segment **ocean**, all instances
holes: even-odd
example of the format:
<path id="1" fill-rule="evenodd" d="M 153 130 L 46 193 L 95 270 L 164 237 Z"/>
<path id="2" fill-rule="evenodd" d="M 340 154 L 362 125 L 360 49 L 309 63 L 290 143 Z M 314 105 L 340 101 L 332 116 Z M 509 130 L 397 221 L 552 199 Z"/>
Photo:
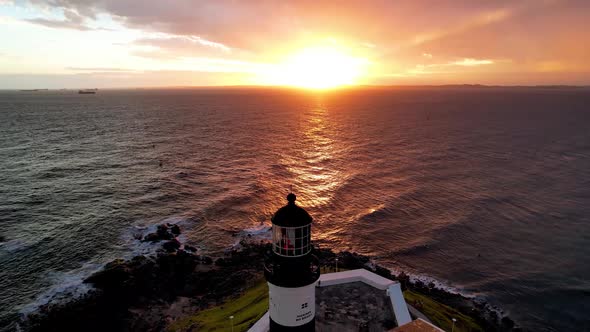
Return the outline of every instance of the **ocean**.
<path id="1" fill-rule="evenodd" d="M 233 246 L 243 235 L 266 237 L 273 212 L 286 203 L 285 196 L 291 190 L 297 194 L 297 202 L 314 217 L 313 238 L 319 246 L 374 255 L 378 263 L 475 298 L 480 298 L 501 309 L 524 328 L 539 331 L 590 330 L 590 88 L 395 87 L 348 89 L 320 92 L 287 89 L 244 88 L 100 90 L 97 95 L 79 95 L 74 91 L 0 92 L 0 325 L 5 327 L 40 303 L 60 300 L 86 291 L 80 280 L 109 260 L 154 251 L 135 239 L 161 222 L 173 222 L 183 227 L 182 241 L 195 246 L 203 253 L 213 255 Z"/>

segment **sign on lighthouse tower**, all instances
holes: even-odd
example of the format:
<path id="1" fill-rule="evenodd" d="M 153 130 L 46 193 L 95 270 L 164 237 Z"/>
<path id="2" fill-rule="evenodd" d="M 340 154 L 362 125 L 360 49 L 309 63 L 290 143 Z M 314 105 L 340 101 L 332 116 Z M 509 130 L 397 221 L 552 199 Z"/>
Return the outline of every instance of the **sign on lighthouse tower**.
<path id="1" fill-rule="evenodd" d="M 265 265 L 265 274 L 269 287 L 269 301 L 270 331 L 315 331 L 315 285 L 320 276 L 319 265 L 316 258 L 312 255 L 311 234 L 312 218 L 305 210 L 295 204 L 296 196 L 291 193 L 287 196 L 288 204 L 277 211 L 272 219 L 272 257 Z"/>

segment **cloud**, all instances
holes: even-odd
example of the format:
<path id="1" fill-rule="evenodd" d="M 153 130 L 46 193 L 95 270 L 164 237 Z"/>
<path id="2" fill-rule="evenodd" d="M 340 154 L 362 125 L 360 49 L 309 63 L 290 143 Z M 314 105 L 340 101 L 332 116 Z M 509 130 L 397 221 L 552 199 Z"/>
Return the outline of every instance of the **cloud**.
<path id="1" fill-rule="evenodd" d="M 98 30 L 87 25 L 89 18 L 85 16 L 81 15 L 75 10 L 68 8 L 62 8 L 63 19 L 57 19 L 41 17 L 22 19 L 26 22 L 43 26 L 50 28 L 65 29 L 71 29 L 83 31 Z"/>
<path id="2" fill-rule="evenodd" d="M 324 44 L 331 38 L 348 51 L 355 52 L 374 63 L 371 75 L 382 73 L 404 73 L 409 70 L 422 74 L 447 71 L 458 73 L 489 72 L 503 70 L 514 73 L 522 70 L 554 72 L 576 68 L 585 72 L 589 71 L 590 48 L 584 42 L 590 35 L 587 25 L 590 3 L 586 0 L 522 0 L 517 2 L 509 0 L 485 1 L 459 0 L 437 0 L 435 11 L 431 2 L 423 0 L 410 1 L 372 0 L 370 6 L 363 0 L 322 1 L 312 0 L 277 1 L 269 0 L 226 0 L 206 1 L 184 0 L 29 0 L 15 2 L 16 6 L 26 3 L 38 9 L 39 17 L 28 17 L 28 22 L 54 28 L 89 30 L 105 20 L 122 29 L 131 38 L 116 38 L 123 53 L 152 59 L 135 59 L 147 64 L 172 63 L 184 64 L 203 58 L 233 59 L 253 63 L 269 63 L 278 62 L 298 49 Z M 220 63 L 215 65 L 218 69 L 240 67 Z M 414 67 L 419 62 L 423 63 L 423 68 Z M 510 64 L 500 59 L 512 59 Z M 543 62 L 543 61 L 557 61 L 561 64 Z"/>
<path id="3" fill-rule="evenodd" d="M 187 71 L 205 73 L 243 73 L 256 74 L 263 70 L 268 69 L 269 65 L 261 63 L 227 59 L 199 57 L 192 57 L 190 58 L 174 59 L 177 61 L 171 61 L 161 62 L 157 64 L 157 71 L 161 72 L 166 71 Z M 120 67 L 66 67 L 63 68 L 76 74 L 98 74 L 98 73 L 115 75 L 134 74 L 156 71 L 155 69 L 148 70 L 141 68 L 136 68 L 130 67 L 126 68 Z"/>
<path id="4" fill-rule="evenodd" d="M 484 3 L 465 0 L 440 0 L 435 11 L 424 10 L 429 5 L 421 1 L 394 2 L 385 0 L 374 0 L 369 7 L 363 0 L 333 1 L 318 2 L 313 0 L 283 1 L 257 0 L 241 1 L 226 0 L 208 1 L 177 0 L 173 1 L 149 0 L 28 0 L 35 5 L 47 8 L 59 8 L 73 11 L 89 19 L 94 19 L 101 13 L 107 14 L 126 26 L 146 31 L 155 31 L 176 35 L 195 36 L 230 47 L 260 52 L 277 43 L 291 44 L 299 40 L 307 40 L 312 36 L 319 38 L 344 37 L 360 44 L 369 39 L 372 44 L 420 44 L 479 26 L 500 22 L 511 17 L 521 6 L 505 1 Z"/>
<path id="5" fill-rule="evenodd" d="M 469 67 L 476 66 L 493 64 L 495 62 L 492 60 L 486 59 L 482 59 L 464 58 L 464 59 L 456 61 L 450 62 L 448 65 L 464 66 Z"/>
<path id="6" fill-rule="evenodd" d="M 64 69 L 73 71 L 90 72 L 132 72 L 136 71 L 136 70 L 125 68 L 105 67 L 67 67 Z"/>
<path id="7" fill-rule="evenodd" d="M 25 19 L 24 21 L 34 24 L 44 26 L 50 28 L 67 29 L 71 29 L 84 31 L 93 30 L 93 29 L 83 24 L 78 23 L 67 20 L 56 20 L 41 18 L 35 18 L 31 19 Z"/>
<path id="8" fill-rule="evenodd" d="M 145 49 L 139 50 L 140 54 L 148 55 L 167 58 L 201 56 L 205 54 L 216 55 L 223 55 L 231 53 L 232 49 L 223 44 L 207 40 L 198 36 L 178 36 L 166 34 L 158 34 L 154 37 L 147 37 L 138 39 L 133 42 L 133 45 L 143 46 L 147 46 L 151 49 L 147 51 Z"/>
<path id="9" fill-rule="evenodd" d="M 495 60 L 484 59 L 462 58 L 464 59 L 451 61 L 443 63 L 417 64 L 410 68 L 404 71 L 391 74 L 386 74 L 386 76 L 401 77 L 407 77 L 429 75 L 452 74 L 457 73 L 457 68 L 464 67 L 471 67 L 494 64 Z M 426 52 L 423 56 L 430 59 L 432 56 L 428 57 Z"/>
<path id="10" fill-rule="evenodd" d="M 413 45 L 420 45 L 430 41 L 439 39 L 466 31 L 472 30 L 479 27 L 502 21 L 514 15 L 518 10 L 522 10 L 522 8 L 515 9 L 513 8 L 501 8 L 489 11 L 485 11 L 475 15 L 473 17 L 463 21 L 460 21 L 456 24 L 451 25 L 443 29 L 433 31 L 423 34 L 416 35 L 411 42 Z"/>
<path id="11" fill-rule="evenodd" d="M 135 43 L 142 43 L 150 45 L 154 45 L 165 48 L 167 47 L 176 48 L 186 48 L 191 49 L 197 46 L 205 46 L 220 50 L 226 52 L 231 51 L 231 48 L 221 43 L 215 42 L 202 38 L 198 36 L 190 35 L 182 35 L 158 34 L 158 36 L 156 37 L 140 39 Z"/>
<path id="12" fill-rule="evenodd" d="M 161 33 L 169 37 L 148 36 L 136 42 L 153 48 L 137 48 L 131 53 L 145 57 L 168 59 L 198 55 L 214 55 L 215 50 L 229 49 L 233 58 L 243 58 L 249 55 L 268 56 L 275 50 L 286 51 L 290 49 L 307 47 L 311 44 L 331 38 L 363 47 L 362 52 L 374 53 L 375 62 L 412 65 L 416 56 L 429 57 L 424 55 L 424 49 L 442 59 L 458 54 L 471 58 L 491 57 L 496 58 L 528 59 L 555 44 L 571 39 L 571 34 L 584 35 L 587 18 L 578 13 L 588 12 L 587 1 L 522 0 L 517 2 L 506 0 L 491 1 L 445 0 L 436 1 L 436 10 L 429 10 L 433 4 L 423 1 L 402 1 L 374 0 L 369 7 L 364 0 L 328 1 L 305 0 L 291 1 L 253 0 L 241 1 L 227 0 L 205 1 L 183 0 L 28 0 L 39 8 L 69 11 L 76 18 L 62 21 L 36 18 L 35 23 L 53 27 L 89 29 L 75 14 L 89 22 L 104 14 L 120 25 L 147 33 Z M 549 14 L 552 20 L 542 18 Z M 582 47 L 568 44 L 569 48 Z M 204 48 L 208 42 L 212 49 Z M 572 20 L 572 15 L 580 16 Z M 551 24 L 557 20 L 561 24 Z M 518 42 L 524 46 L 514 45 Z"/>
<path id="13" fill-rule="evenodd" d="M 443 63 L 434 63 L 423 65 L 425 64 L 419 64 L 414 67 L 417 69 L 431 68 L 440 67 L 450 67 L 454 66 L 465 67 L 472 67 L 484 65 L 488 65 L 496 63 L 496 61 L 488 59 L 463 58 L 463 59 L 451 61 Z M 504 62 L 508 62 L 505 59 Z"/>

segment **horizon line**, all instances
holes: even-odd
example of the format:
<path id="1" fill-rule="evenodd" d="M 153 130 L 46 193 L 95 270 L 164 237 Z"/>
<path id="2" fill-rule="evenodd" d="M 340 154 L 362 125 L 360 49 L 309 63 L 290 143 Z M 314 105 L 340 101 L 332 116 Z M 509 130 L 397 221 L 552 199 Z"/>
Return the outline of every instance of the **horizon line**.
<path id="1" fill-rule="evenodd" d="M 199 89 L 248 88 L 252 89 L 263 88 L 269 88 L 313 91 L 330 91 L 361 88 L 451 88 L 455 87 L 472 88 L 590 88 L 590 84 L 586 85 L 554 84 L 518 85 L 493 85 L 473 83 L 465 83 L 463 84 L 414 84 L 394 85 L 396 84 L 380 85 L 367 84 L 359 85 L 348 85 L 322 89 L 318 89 L 284 85 L 189 85 L 174 85 L 152 86 L 140 86 L 89 88 L 88 87 L 82 88 L 81 87 L 73 88 L 0 88 L 0 91 L 32 91 L 36 90 L 43 91 L 53 91 L 76 90 L 92 89 L 113 90 L 128 90 L 132 89 L 136 90 L 145 89 Z"/>

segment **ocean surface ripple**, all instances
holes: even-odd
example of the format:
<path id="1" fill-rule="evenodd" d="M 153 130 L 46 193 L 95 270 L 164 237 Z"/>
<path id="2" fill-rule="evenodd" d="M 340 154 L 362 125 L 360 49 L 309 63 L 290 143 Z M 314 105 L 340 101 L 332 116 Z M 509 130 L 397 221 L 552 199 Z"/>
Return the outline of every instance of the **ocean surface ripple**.
<path id="1" fill-rule="evenodd" d="M 280 89 L 232 89 L 124 90 L 102 91 L 95 95 L 80 95 L 69 92 L 0 92 L 0 328 L 36 304 L 53 299 L 110 259 L 148 252 L 153 249 L 138 244 L 134 237 L 160 222 L 180 223 L 185 231 L 183 240 L 212 255 L 235 243 L 240 232 L 265 233 L 271 215 L 282 203 L 290 188 L 298 195 L 298 202 L 314 216 L 314 237 L 319 245 L 374 255 L 386 266 L 431 278 L 469 295 L 481 297 L 506 310 L 524 328 L 540 331 L 590 330 L 590 90 L 581 88 L 405 88 L 361 89 L 317 93 Z"/>

